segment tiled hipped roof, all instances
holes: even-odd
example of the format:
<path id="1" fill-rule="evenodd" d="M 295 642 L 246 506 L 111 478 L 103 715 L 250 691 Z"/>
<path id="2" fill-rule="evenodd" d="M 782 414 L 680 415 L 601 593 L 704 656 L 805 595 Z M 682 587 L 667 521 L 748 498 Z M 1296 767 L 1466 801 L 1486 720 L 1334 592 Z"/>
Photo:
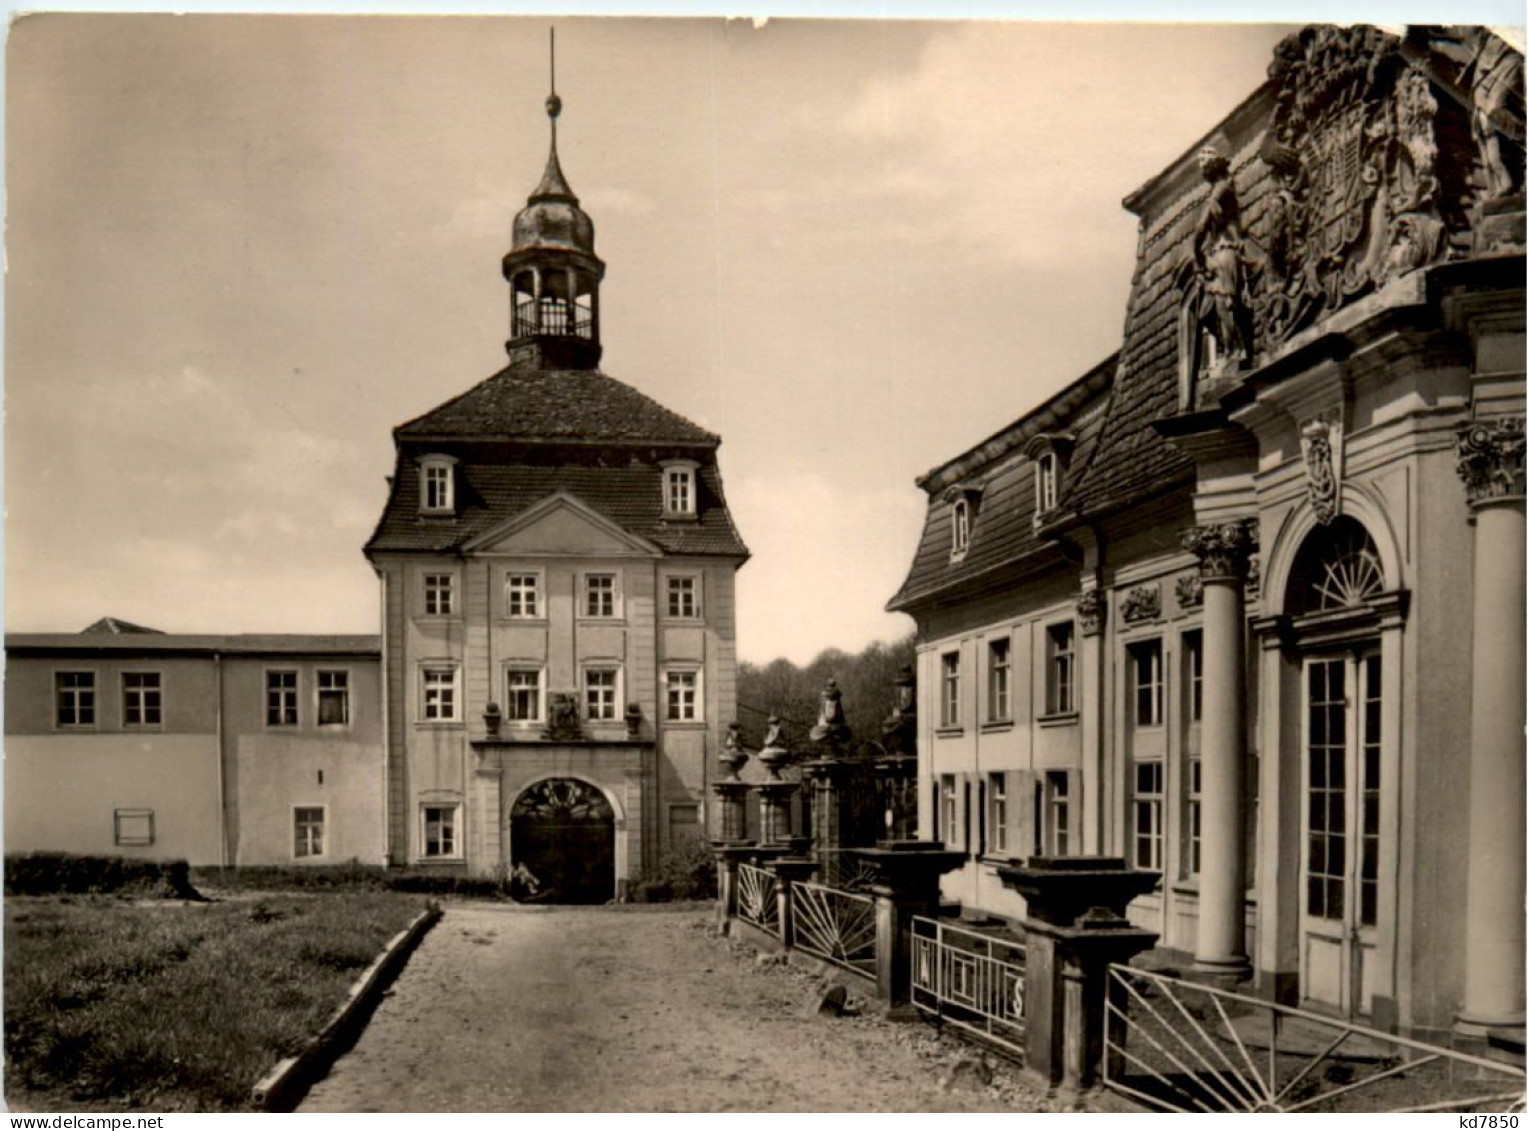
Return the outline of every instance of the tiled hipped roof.
<path id="1" fill-rule="evenodd" d="M 392 492 L 380 524 L 365 548 L 369 551 L 450 552 L 557 491 L 565 491 L 626 530 L 652 542 L 671 554 L 748 555 L 747 549 L 732 522 L 722 494 L 720 474 L 714 462 L 703 463 L 697 474 L 697 518 L 692 521 L 669 521 L 664 518 L 661 468 L 644 462 L 626 466 L 495 464 L 463 464 L 457 468 L 457 514 L 453 519 L 420 516 L 419 474 L 410 457 L 401 454 Z"/>
<path id="2" fill-rule="evenodd" d="M 1034 463 L 1019 454 L 1026 440 L 1043 432 L 1069 432 L 1077 437 L 1069 465 L 1072 469 L 1083 465 L 1093 456 L 1103 416 L 1097 409 L 1083 409 L 1079 417 L 1063 417 L 1051 427 L 1039 428 L 1036 423 L 1053 404 L 1076 397 L 1078 388 L 1089 382 L 1107 378 L 1117 360 L 1113 356 L 1030 414 L 976 448 L 925 477 L 922 483 L 931 492 L 924 527 L 908 576 L 886 607 L 896 610 L 915 605 L 939 593 L 980 584 L 984 578 L 1054 545 L 1035 533 Z M 995 456 L 960 479 L 958 485 L 979 488 L 980 493 L 970 528 L 967 553 L 958 561 L 951 560 L 953 500 L 945 498 L 945 482 L 971 454 L 991 448 Z"/>
<path id="3" fill-rule="evenodd" d="M 394 430 L 399 439 L 512 437 L 518 441 L 601 442 L 639 442 L 715 446 L 719 438 L 631 387 L 596 370 L 543 369 L 533 361 L 512 364 L 462 394 Z"/>

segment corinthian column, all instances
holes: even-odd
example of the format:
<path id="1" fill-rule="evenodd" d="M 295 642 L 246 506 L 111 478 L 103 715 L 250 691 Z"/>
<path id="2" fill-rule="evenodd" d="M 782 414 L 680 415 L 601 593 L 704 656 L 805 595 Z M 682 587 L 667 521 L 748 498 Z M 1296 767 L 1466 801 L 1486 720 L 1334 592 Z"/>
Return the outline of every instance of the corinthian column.
<path id="1" fill-rule="evenodd" d="M 1182 545 L 1198 557 L 1203 588 L 1203 669 L 1201 739 L 1201 862 L 1197 935 L 1194 970 L 1217 981 L 1238 981 L 1251 974 L 1245 946 L 1245 828 L 1246 700 L 1244 587 L 1250 554 L 1257 548 L 1256 526 L 1248 519 L 1195 527 L 1183 533 Z"/>
<path id="2" fill-rule="evenodd" d="M 1473 620 L 1469 823 L 1464 1003 L 1459 1020 L 1467 1028 L 1524 1026 L 1525 771 L 1524 766 L 1525 595 L 1524 420 L 1519 416 L 1461 425 L 1458 437 L 1458 466 L 1474 516 Z"/>

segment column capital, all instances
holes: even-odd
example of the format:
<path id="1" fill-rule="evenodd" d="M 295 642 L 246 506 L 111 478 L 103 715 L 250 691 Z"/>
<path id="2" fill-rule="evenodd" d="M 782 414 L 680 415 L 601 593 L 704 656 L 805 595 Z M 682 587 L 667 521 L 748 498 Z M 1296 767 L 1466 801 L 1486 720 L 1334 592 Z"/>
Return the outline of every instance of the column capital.
<path id="1" fill-rule="evenodd" d="M 1200 578 L 1202 582 L 1228 581 L 1243 582 L 1247 576 L 1250 556 L 1258 549 L 1258 527 L 1255 519 L 1236 519 L 1189 528 L 1181 534 L 1181 543 L 1184 549 L 1194 554 L 1199 560 Z"/>
<path id="2" fill-rule="evenodd" d="M 1456 444 L 1457 470 L 1464 483 L 1470 506 L 1476 507 L 1493 502 L 1523 497 L 1525 486 L 1524 455 L 1525 450 L 1524 419 L 1520 415 L 1466 422 L 1458 427 Z"/>
<path id="3" fill-rule="evenodd" d="M 1103 592 L 1097 588 L 1084 590 L 1076 600 L 1076 613 L 1081 633 L 1085 636 L 1097 635 L 1103 631 L 1106 605 Z"/>

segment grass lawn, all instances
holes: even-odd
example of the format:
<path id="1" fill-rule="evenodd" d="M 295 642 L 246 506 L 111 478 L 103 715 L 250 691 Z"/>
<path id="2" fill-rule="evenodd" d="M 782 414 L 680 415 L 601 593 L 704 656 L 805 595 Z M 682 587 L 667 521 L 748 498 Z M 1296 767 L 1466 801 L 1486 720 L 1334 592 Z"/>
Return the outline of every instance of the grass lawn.
<path id="1" fill-rule="evenodd" d="M 157 1111 L 216 1111 L 248 1109 L 251 1086 L 271 1067 L 319 1030 L 385 943 L 425 906 L 419 896 L 370 891 L 272 895 L 204 904 L 134 901 L 107 896 L 10 897 L 5 901 L 4 974 L 6 1090 L 11 1105 L 45 1110 L 131 1106 Z"/>

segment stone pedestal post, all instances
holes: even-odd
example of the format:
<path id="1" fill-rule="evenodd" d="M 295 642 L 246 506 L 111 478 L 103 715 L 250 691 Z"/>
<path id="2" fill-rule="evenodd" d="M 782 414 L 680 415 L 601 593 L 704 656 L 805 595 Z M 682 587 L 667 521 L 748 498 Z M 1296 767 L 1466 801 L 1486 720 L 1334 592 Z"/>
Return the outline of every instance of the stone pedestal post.
<path id="1" fill-rule="evenodd" d="M 999 868 L 1002 883 L 1025 897 L 1028 914 L 1023 924 L 1026 944 L 1024 1009 L 1026 1069 L 1046 1085 L 1072 1097 L 1096 1084 L 1102 1063 L 1109 985 L 1107 968 L 1155 945 L 1157 934 L 1130 926 L 1123 913 L 1131 900 L 1154 889 L 1159 874 L 1128 869 L 1120 857 L 1088 857 L 1034 857 L 1027 866 Z"/>
<path id="2" fill-rule="evenodd" d="M 790 800 L 798 788 L 797 783 L 778 780 L 762 783 L 756 787 L 760 800 L 761 825 L 760 830 L 760 843 L 772 845 L 786 844 L 791 841 L 791 823 Z"/>
<path id="3" fill-rule="evenodd" d="M 754 849 L 751 845 L 725 844 L 714 842 L 712 848 L 717 865 L 718 891 L 716 906 L 716 921 L 722 932 L 727 933 L 737 913 L 737 886 L 738 864 L 752 856 Z"/>
<path id="4" fill-rule="evenodd" d="M 791 889 L 795 883 L 809 879 L 817 867 L 816 860 L 804 857 L 777 857 L 765 866 L 776 878 L 776 887 L 779 936 L 782 947 L 788 949 L 793 945 L 794 931 Z"/>
<path id="5" fill-rule="evenodd" d="M 1469 828 L 1464 998 L 1459 1020 L 1460 1031 L 1473 1036 L 1498 1027 L 1521 1032 L 1524 1026 L 1525 772 L 1524 766 L 1525 604 L 1524 428 L 1521 416 L 1472 423 L 1459 429 L 1459 466 L 1474 514 L 1473 622 Z"/>
<path id="6" fill-rule="evenodd" d="M 939 908 L 939 876 L 960 867 L 966 859 L 965 853 L 944 850 L 942 843 L 923 841 L 884 841 L 874 848 L 853 850 L 856 857 L 874 867 L 877 877 L 871 889 L 876 898 L 876 975 L 877 997 L 890 1005 L 892 1017 L 910 1017 L 911 941 L 913 915 L 935 917 Z"/>
<path id="7" fill-rule="evenodd" d="M 1200 978 L 1219 983 L 1233 983 L 1251 976 L 1245 941 L 1246 698 L 1244 586 L 1250 554 L 1256 549 L 1256 528 L 1251 521 L 1237 520 L 1198 527 L 1183 533 L 1183 546 L 1199 558 L 1203 595 L 1203 675 L 1201 735 L 1201 863 L 1197 937 L 1193 970 Z"/>
<path id="8" fill-rule="evenodd" d="M 849 821 L 848 805 L 849 799 L 844 787 L 854 768 L 851 764 L 831 754 L 826 754 L 802 765 L 802 773 L 811 790 L 813 852 L 821 866 L 828 868 L 846 844 Z"/>

